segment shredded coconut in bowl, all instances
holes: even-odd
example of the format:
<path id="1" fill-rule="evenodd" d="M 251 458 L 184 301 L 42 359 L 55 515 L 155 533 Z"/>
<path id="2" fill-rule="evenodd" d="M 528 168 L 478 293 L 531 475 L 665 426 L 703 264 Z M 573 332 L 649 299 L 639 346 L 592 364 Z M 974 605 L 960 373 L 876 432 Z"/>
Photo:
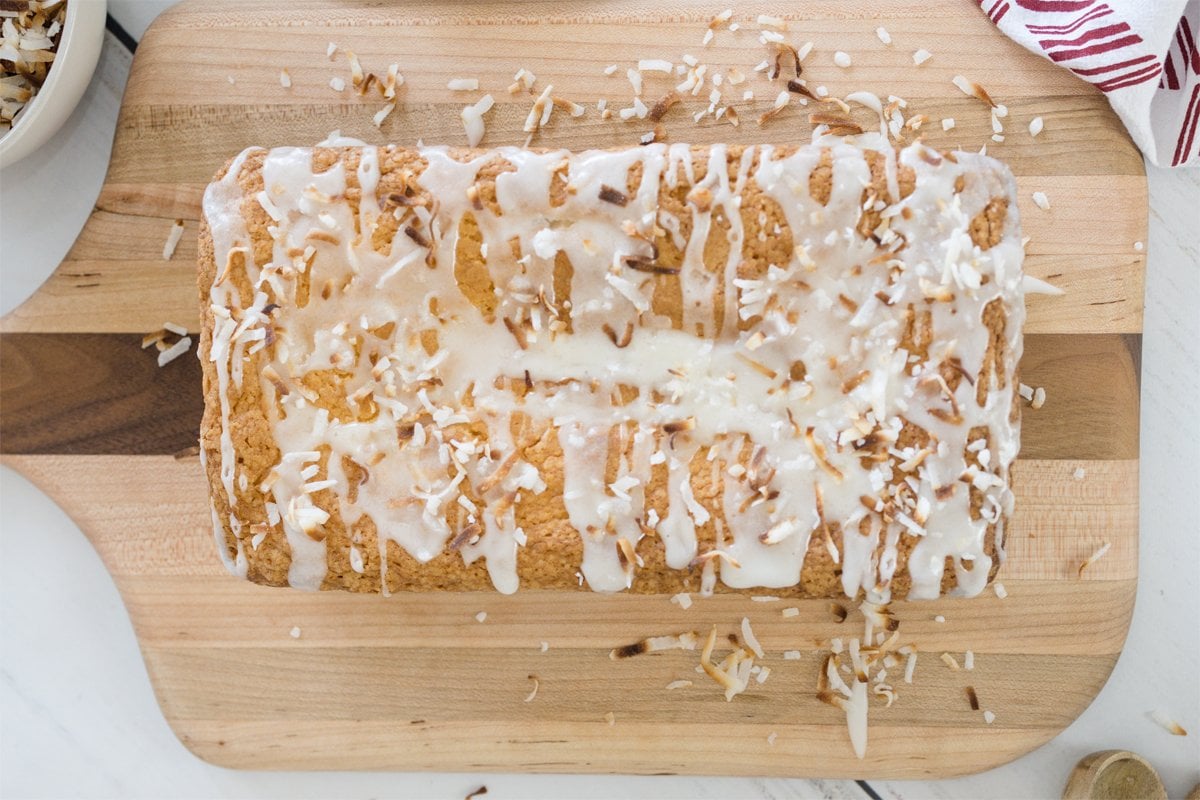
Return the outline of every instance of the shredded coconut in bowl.
<path id="1" fill-rule="evenodd" d="M 53 64 L 61 37 L 66 15 L 66 0 L 7 0 L 0 4 L 0 135 L 11 129 L 19 120 L 21 113 L 31 102 L 43 85 Z"/>

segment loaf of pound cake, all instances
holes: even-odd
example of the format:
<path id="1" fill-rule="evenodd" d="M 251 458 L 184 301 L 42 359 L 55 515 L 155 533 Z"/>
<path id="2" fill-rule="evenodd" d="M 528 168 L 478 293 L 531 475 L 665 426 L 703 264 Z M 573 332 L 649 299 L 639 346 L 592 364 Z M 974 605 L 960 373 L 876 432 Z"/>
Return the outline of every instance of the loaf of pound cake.
<path id="1" fill-rule="evenodd" d="M 1016 371 L 1023 344 L 1022 246 L 1012 177 L 1004 166 L 982 155 L 938 152 L 918 143 L 901 149 L 867 135 L 782 147 L 663 144 L 590 152 L 346 146 L 246 150 L 228 163 L 205 192 L 199 258 L 204 408 L 201 441 L 217 546 L 229 570 L 260 584 L 359 591 L 578 589 L 648 593 L 751 591 L 801 597 L 924 598 L 978 594 L 996 574 L 1013 500 L 1008 473 L 1020 445 Z"/>

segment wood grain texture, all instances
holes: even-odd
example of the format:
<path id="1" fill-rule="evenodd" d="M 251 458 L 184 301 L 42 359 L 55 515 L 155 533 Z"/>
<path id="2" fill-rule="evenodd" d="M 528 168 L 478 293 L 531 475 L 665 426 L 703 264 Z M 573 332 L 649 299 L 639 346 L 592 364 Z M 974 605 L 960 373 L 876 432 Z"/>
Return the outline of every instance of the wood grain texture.
<path id="1" fill-rule="evenodd" d="M 403 4 L 391 6 L 248 0 L 235 6 L 186 3 L 160 18 L 141 44 L 123 105 L 109 175 L 92 217 L 51 282 L 0 324 L 0 453 L 59 502 L 88 534 L 123 593 L 165 716 L 189 749 L 218 764 L 260 768 L 392 768 L 919 777 L 970 773 L 1010 760 L 1056 734 L 1087 705 L 1110 673 L 1127 631 L 1137 573 L 1137 402 L 1144 257 L 1132 244 L 1146 239 L 1145 185 L 1140 158 L 1101 96 L 996 34 L 972 3 L 764 4 L 738 10 L 748 30 L 701 48 L 700 37 L 716 7 L 694 2 Z M 824 601 L 801 601 L 797 618 L 781 618 L 782 604 L 717 596 L 684 611 L 662 598 L 543 593 L 410 595 L 390 598 L 307 594 L 248 585 L 224 574 L 214 554 L 204 483 L 197 461 L 169 456 L 194 435 L 199 395 L 197 364 L 188 356 L 159 371 L 134 336 L 170 321 L 194 327 L 194 235 L 203 185 L 227 157 L 246 146 L 313 142 L 336 128 L 371 142 L 464 142 L 458 110 L 475 96 L 445 90 L 449 77 L 475 74 L 496 99 L 484 144 L 516 144 L 530 99 L 503 90 L 519 66 L 571 99 L 628 104 L 629 82 L 603 76 L 604 65 L 690 52 L 715 66 L 749 68 L 762 56 L 749 25 L 758 12 L 790 16 L 793 41 L 817 41 L 805 77 L 839 95 L 857 89 L 900 95 L 933 120 L 923 131 L 934 146 L 976 148 L 991 134 L 987 110 L 950 85 L 952 75 L 966 74 L 1011 108 L 1007 141 L 988 145 L 1018 176 L 1030 272 L 1067 289 L 1065 297 L 1030 297 L 1023 381 L 1047 388 L 1047 405 L 1025 415 L 1023 454 L 1013 473 L 1018 502 L 1002 579 L 1010 596 L 895 605 L 902 631 L 922 652 L 916 680 L 890 710 L 874 705 L 867 760 L 853 758 L 841 713 L 814 699 L 820 640 L 858 634 L 857 624 L 835 625 Z M 647 635 L 718 626 L 729 634 L 748 615 L 767 652 L 772 678 L 729 703 L 694 670 L 697 654 L 676 652 L 613 663 L 609 649 Z M 401 104 L 380 131 L 369 123 L 379 104 L 329 90 L 331 76 L 349 77 L 346 63 L 324 59 L 330 39 L 355 50 L 369 70 L 400 62 L 407 81 Z M 683 112 L 664 120 L 671 140 L 768 142 L 808 137 L 804 111 L 793 107 L 766 126 L 693 125 Z M 594 110 L 580 120 L 554 119 L 537 144 L 578 148 L 629 144 L 649 126 L 600 121 Z M 163 262 L 161 248 L 175 218 L 188 230 L 173 260 Z M 778 92 L 763 82 L 741 116 L 751 121 Z M 976 670 L 952 672 L 936 656 L 975 652 Z M 966 684 L 997 717 L 991 726 L 966 704 Z M 1032 115 L 1044 116 L 1047 129 L 1035 141 L 1023 131 Z M 908 57 L 918 46 L 934 51 L 935 59 L 917 69 Z M 1105 542 L 1108 555 L 1078 575 L 1078 565 Z M 835 48 L 854 53 L 853 69 L 832 67 Z M 1050 195 L 1048 212 L 1026 201 L 1035 189 Z M 882 23 L 896 43 L 884 48 L 873 32 Z M 667 693 L 665 683 L 681 677 L 696 685 Z M 537 698 L 525 704 L 532 673 L 541 681 Z M 284 67 L 292 74 L 292 90 L 278 85 Z M 958 123 L 947 133 L 935 121 L 950 116 Z M 648 78 L 648 98 L 667 88 Z"/>

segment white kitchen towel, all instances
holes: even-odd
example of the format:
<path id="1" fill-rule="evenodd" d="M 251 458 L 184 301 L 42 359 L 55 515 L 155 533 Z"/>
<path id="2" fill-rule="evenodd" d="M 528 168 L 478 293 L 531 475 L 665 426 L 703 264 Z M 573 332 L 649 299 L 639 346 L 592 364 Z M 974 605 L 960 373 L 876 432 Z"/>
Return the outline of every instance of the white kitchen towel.
<path id="1" fill-rule="evenodd" d="M 1160 166 L 1194 166 L 1200 163 L 1200 59 L 1200 0 L 978 0 L 980 7 L 1000 30 L 1028 49 L 1065 68 L 1104 92 L 1136 143 L 1151 162 Z"/>

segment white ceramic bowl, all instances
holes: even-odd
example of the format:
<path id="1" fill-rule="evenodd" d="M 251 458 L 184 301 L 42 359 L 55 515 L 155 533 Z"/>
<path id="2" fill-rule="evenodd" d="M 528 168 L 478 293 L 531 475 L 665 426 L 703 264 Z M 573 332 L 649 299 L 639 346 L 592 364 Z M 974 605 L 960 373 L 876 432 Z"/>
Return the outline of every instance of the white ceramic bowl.
<path id="1" fill-rule="evenodd" d="M 106 0 L 68 0 L 65 21 L 56 56 L 44 84 L 29 104 L 21 113 L 12 129 L 0 139 L 0 167 L 5 167 L 29 155 L 52 137 L 71 114 L 89 84 L 102 47 L 106 16 Z"/>

